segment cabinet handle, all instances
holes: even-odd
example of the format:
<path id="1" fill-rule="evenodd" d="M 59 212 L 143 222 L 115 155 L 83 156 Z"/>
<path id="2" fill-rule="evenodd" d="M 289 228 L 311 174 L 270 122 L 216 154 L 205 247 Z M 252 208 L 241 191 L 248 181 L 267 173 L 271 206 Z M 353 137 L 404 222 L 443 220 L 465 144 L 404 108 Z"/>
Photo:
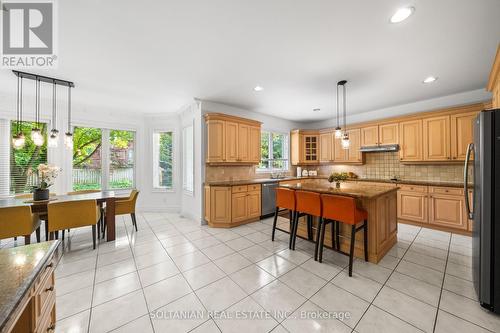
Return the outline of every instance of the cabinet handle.
<path id="1" fill-rule="evenodd" d="M 49 263 L 46 267 L 47 268 L 52 268 L 53 266 L 53 262 Z"/>
<path id="2" fill-rule="evenodd" d="M 54 286 L 52 286 L 50 287 L 45 289 L 46 292 L 53 291 L 54 290 Z"/>

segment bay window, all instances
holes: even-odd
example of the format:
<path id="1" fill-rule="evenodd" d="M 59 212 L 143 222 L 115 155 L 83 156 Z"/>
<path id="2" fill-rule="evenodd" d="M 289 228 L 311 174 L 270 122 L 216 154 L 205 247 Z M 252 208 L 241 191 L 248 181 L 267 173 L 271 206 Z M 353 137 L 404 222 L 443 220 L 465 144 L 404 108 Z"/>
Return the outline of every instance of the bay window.
<path id="1" fill-rule="evenodd" d="M 153 136 L 153 188 L 158 189 L 173 189 L 173 131 L 154 131 Z"/>

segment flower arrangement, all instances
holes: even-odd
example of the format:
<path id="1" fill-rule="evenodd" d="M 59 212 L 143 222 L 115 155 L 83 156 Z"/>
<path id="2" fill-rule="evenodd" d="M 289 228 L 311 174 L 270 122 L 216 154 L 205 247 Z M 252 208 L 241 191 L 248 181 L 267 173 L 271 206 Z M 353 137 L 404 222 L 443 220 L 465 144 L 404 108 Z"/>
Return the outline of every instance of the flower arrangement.
<path id="1" fill-rule="evenodd" d="M 329 176 L 328 181 L 331 183 L 335 182 L 337 188 L 340 188 L 340 182 L 342 182 L 348 179 L 348 173 L 344 172 L 340 173 L 333 173 Z"/>
<path id="2" fill-rule="evenodd" d="M 40 164 L 37 169 L 39 182 L 38 189 L 47 189 L 54 184 L 54 182 L 58 175 L 61 170 L 60 168 L 54 165 L 50 164 Z"/>

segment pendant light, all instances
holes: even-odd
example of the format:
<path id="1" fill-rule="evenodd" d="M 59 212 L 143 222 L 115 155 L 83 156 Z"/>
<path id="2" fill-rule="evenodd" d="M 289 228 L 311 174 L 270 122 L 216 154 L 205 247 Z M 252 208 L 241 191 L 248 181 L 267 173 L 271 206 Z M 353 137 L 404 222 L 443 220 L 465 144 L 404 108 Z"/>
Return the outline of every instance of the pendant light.
<path id="1" fill-rule="evenodd" d="M 350 143 L 349 136 L 347 132 L 346 119 L 346 86 L 345 86 L 347 82 L 346 80 L 338 81 L 338 85 L 342 86 L 343 90 L 343 121 L 344 119 L 343 134 L 341 144 L 342 148 L 345 149 L 349 149 Z"/>
<path id="2" fill-rule="evenodd" d="M 48 146 L 54 148 L 58 147 L 59 135 L 59 131 L 55 128 L 57 123 L 57 86 L 55 81 L 53 82 L 52 111 L 52 127 L 48 141 Z"/>
<path id="3" fill-rule="evenodd" d="M 339 82 L 337 85 L 336 97 L 337 95 L 336 104 L 336 113 L 337 125 L 335 129 L 335 138 L 337 139 L 341 139 L 342 137 L 342 130 L 339 124 L 340 124 L 340 120 L 339 101 Z"/>
<path id="4" fill-rule="evenodd" d="M 31 138 L 36 146 L 42 146 L 44 142 L 44 138 L 41 132 L 40 127 L 40 81 L 38 78 L 36 81 L 36 88 L 35 109 L 35 119 L 36 127 L 31 129 Z"/>
<path id="5" fill-rule="evenodd" d="M 72 149 L 73 147 L 73 135 L 71 131 L 71 87 L 72 86 L 68 85 L 68 120 L 67 131 L 65 134 L 64 142 L 67 149 Z"/>
<path id="6" fill-rule="evenodd" d="M 12 139 L 13 149 L 22 149 L 25 144 L 25 137 L 21 129 L 22 118 L 23 98 L 23 81 L 22 77 L 17 76 L 17 105 L 16 112 L 17 110 L 16 128 L 16 132 Z"/>

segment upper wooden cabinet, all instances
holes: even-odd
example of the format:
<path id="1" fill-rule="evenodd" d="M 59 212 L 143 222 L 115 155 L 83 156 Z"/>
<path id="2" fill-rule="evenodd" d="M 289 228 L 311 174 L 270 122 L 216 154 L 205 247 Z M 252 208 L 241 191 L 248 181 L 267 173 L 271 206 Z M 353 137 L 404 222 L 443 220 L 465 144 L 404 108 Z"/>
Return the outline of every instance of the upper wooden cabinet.
<path id="1" fill-rule="evenodd" d="M 309 164 L 318 164 L 320 160 L 320 136 L 318 131 L 297 130 L 293 130 L 291 133 L 291 159 L 292 165 Z"/>
<path id="2" fill-rule="evenodd" d="M 347 161 L 351 162 L 352 163 L 360 163 L 363 161 L 362 158 L 362 154 L 359 150 L 361 147 L 361 130 L 359 129 L 352 129 L 347 131 L 347 132 L 349 136 L 350 143 L 349 148 L 347 151 Z M 337 140 L 340 141 L 342 140 Z"/>
<path id="3" fill-rule="evenodd" d="M 260 161 L 260 142 L 261 138 L 260 131 L 261 123 L 253 120 L 216 113 L 209 113 L 205 115 L 207 134 L 207 144 L 206 163 L 213 164 L 258 164 Z"/>
<path id="4" fill-rule="evenodd" d="M 451 159 L 450 152 L 450 116 L 446 115 L 447 116 L 441 116 L 423 119 L 423 146 L 424 160 L 429 161 L 443 161 Z"/>
<path id="5" fill-rule="evenodd" d="M 496 55 L 490 75 L 488 84 L 487 89 L 488 91 L 492 92 L 492 108 L 500 108 L 500 44 L 497 49 Z"/>
<path id="6" fill-rule="evenodd" d="M 399 144 L 399 123 L 386 123 L 388 124 L 383 124 L 365 127 L 361 129 L 361 147 L 374 146 L 380 145 Z"/>
<path id="7" fill-rule="evenodd" d="M 412 120 L 408 121 L 404 121 L 399 124 L 400 142 L 400 151 L 399 153 L 401 161 L 418 161 L 422 160 L 423 155 L 422 148 L 422 120 Z"/>
<path id="8" fill-rule="evenodd" d="M 473 142 L 474 138 L 473 137 L 474 120 L 477 116 L 477 112 L 467 112 L 465 113 L 457 114 L 451 116 L 451 156 L 452 160 L 465 160 L 468 145 Z M 473 154 L 471 157 L 473 158 Z"/>
<path id="9" fill-rule="evenodd" d="M 320 150 L 319 157 L 320 162 L 332 162 L 333 160 L 334 154 L 333 142 L 335 138 L 334 139 L 334 134 L 330 132 L 326 132 L 328 133 L 321 133 L 319 137 Z"/>

